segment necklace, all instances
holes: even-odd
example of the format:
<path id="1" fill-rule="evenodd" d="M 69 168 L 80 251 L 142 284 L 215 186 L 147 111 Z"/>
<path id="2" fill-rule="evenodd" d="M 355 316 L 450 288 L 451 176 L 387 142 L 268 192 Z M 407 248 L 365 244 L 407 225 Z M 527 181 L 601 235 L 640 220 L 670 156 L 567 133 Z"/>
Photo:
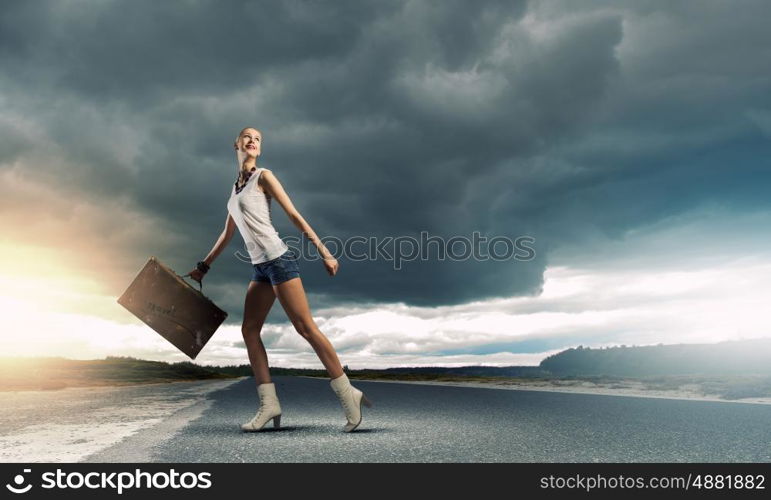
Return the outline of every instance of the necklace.
<path id="1" fill-rule="evenodd" d="M 242 169 L 239 173 L 239 176 L 234 185 L 235 187 L 235 193 L 238 194 L 243 189 L 253 173 L 256 171 L 256 166 L 253 166 L 245 175 Z"/>

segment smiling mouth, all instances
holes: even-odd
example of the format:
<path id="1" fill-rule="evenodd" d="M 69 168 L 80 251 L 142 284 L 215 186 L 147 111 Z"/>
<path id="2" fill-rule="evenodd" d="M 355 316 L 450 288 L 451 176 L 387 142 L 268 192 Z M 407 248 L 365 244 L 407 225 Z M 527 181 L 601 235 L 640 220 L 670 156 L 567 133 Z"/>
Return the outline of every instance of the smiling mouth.
<path id="1" fill-rule="evenodd" d="M 256 149 L 255 146 L 250 146 L 252 145 L 248 146 L 247 145 L 247 149 Z"/>

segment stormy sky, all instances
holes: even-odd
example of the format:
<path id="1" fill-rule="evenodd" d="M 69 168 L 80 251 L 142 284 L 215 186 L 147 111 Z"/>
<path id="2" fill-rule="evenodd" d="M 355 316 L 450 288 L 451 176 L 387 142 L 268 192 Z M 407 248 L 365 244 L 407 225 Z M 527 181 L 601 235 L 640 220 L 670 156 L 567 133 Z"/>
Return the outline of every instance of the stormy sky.
<path id="1" fill-rule="evenodd" d="M 299 264 L 315 320 L 349 366 L 485 364 L 536 364 L 549 353 L 574 346 L 718 341 L 771 335 L 762 305 L 771 297 L 770 225 L 771 42 L 766 1 L 393 1 L 11 1 L 0 3 L 0 206 L 3 306 L 14 319 L 2 345 L 5 352 L 90 357 L 117 354 L 172 360 L 185 358 L 115 302 L 151 254 L 183 275 L 208 253 L 224 226 L 227 199 L 238 168 L 231 141 L 244 126 L 257 127 L 264 136 L 259 165 L 272 169 L 305 219 L 322 239 L 419 237 L 422 231 L 438 237 L 532 238 L 530 259 L 441 259 L 435 254 L 403 262 L 398 270 L 390 259 L 350 260 L 330 246 L 340 261 L 339 274 L 330 278 L 311 252 Z M 203 362 L 247 362 L 239 329 L 251 266 L 234 256 L 244 246 L 238 234 L 204 280 L 204 292 L 230 315 L 199 359 Z M 308 345 L 293 330 L 277 301 L 263 335 L 273 362 L 281 366 L 321 366 Z M 272 217 L 280 236 L 299 238 L 299 232 L 275 203 Z"/>

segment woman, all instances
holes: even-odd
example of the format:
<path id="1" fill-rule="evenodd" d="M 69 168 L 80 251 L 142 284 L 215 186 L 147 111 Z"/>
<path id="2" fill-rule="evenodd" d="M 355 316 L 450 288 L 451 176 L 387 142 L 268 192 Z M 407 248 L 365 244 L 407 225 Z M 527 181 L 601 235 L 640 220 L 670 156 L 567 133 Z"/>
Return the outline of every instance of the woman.
<path id="1" fill-rule="evenodd" d="M 351 385 L 330 342 L 320 330 L 312 318 L 300 276 L 297 257 L 279 237 L 271 222 L 270 213 L 270 199 L 275 198 L 285 211 L 294 225 L 316 245 L 328 273 L 334 277 L 338 268 L 338 263 L 293 205 L 277 178 L 270 170 L 257 167 L 256 162 L 261 153 L 262 135 L 258 129 L 247 127 L 242 130 L 234 144 L 238 160 L 239 172 L 227 204 L 228 214 L 224 229 L 209 254 L 187 275 L 200 283 L 212 263 L 228 244 L 237 227 L 247 246 L 251 261 L 253 274 L 246 293 L 242 332 L 255 378 L 261 405 L 255 417 L 241 426 L 244 431 L 260 431 L 271 418 L 275 428 L 280 427 L 281 408 L 270 376 L 267 356 L 260 334 L 267 315 L 277 297 L 296 331 L 310 343 L 329 374 L 331 387 L 341 402 L 347 419 L 344 431 L 351 432 L 361 423 L 361 404 L 371 407 L 371 403 L 362 392 Z"/>

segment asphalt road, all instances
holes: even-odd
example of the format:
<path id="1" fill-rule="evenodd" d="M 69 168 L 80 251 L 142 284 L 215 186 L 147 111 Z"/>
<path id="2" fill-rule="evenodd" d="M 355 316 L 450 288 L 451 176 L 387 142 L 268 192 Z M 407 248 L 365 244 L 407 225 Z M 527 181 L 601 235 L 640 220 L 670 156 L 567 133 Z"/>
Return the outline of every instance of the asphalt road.
<path id="1" fill-rule="evenodd" d="M 771 462 L 771 405 L 630 397 L 394 383 L 353 381 L 375 404 L 371 409 L 365 407 L 363 424 L 354 433 L 342 433 L 345 416 L 326 379 L 277 376 L 273 378 L 282 407 L 282 428 L 255 433 L 242 433 L 240 424 L 249 420 L 257 410 L 258 398 L 252 377 L 208 393 L 204 399 L 148 425 L 117 443 L 81 459 L 87 462 L 463 462 Z M 128 397 L 124 404 L 133 405 Z"/>

